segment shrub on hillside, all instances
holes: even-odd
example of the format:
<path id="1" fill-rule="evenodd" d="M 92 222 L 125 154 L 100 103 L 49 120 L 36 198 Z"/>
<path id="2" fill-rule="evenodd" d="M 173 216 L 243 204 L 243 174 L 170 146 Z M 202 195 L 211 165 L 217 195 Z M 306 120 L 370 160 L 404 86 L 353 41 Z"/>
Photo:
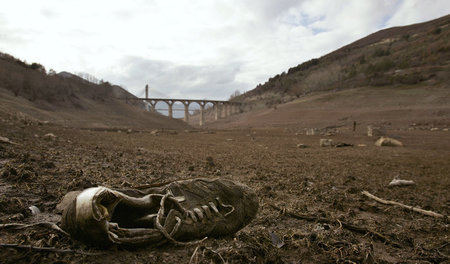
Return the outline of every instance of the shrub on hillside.
<path id="1" fill-rule="evenodd" d="M 365 64 L 366 63 L 366 59 L 364 55 L 361 55 L 359 58 L 359 63 L 361 64 Z"/>
<path id="2" fill-rule="evenodd" d="M 393 60 L 389 58 L 386 58 L 374 64 L 369 64 L 366 71 L 368 74 L 381 72 L 385 72 L 391 69 L 395 66 L 395 64 Z"/>
<path id="3" fill-rule="evenodd" d="M 306 70 L 309 68 L 319 64 L 319 59 L 312 59 L 310 60 L 298 65 L 298 66 L 290 68 L 288 71 L 288 74 L 291 73 L 299 71 Z"/>
<path id="4" fill-rule="evenodd" d="M 435 28 L 432 32 L 432 34 L 437 35 L 441 33 L 442 31 L 443 30 L 439 27 Z"/>
<path id="5" fill-rule="evenodd" d="M 396 74 L 393 78 L 393 82 L 403 84 L 410 84 L 408 85 L 416 84 L 424 80 L 423 76 L 420 73 L 416 72 L 412 72 L 412 73 L 397 75 Z"/>
<path id="6" fill-rule="evenodd" d="M 38 63 L 32 63 L 30 66 L 31 69 L 36 70 L 43 73 L 46 73 L 45 67 L 42 65 Z"/>
<path id="7" fill-rule="evenodd" d="M 378 57 L 389 56 L 391 54 L 389 50 L 385 50 L 380 48 L 378 48 L 374 51 L 373 56 L 374 57 Z"/>

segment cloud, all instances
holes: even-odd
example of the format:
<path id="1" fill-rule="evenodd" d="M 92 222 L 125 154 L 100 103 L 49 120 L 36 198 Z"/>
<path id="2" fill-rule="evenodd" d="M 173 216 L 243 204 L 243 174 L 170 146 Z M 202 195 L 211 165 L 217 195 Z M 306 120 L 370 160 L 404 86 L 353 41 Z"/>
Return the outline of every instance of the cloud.
<path id="1" fill-rule="evenodd" d="M 40 10 L 40 12 L 42 15 L 43 16 L 48 18 L 49 19 L 53 19 L 58 17 L 56 16 L 58 16 L 56 12 L 48 8 L 44 8 Z"/>
<path id="2" fill-rule="evenodd" d="M 6 17 L 2 14 L 0 12 L 0 47 L 4 49 L 1 49 L 0 52 L 9 52 L 9 48 L 8 47 L 13 45 L 20 46 L 26 44 L 28 35 L 35 33 L 30 30 L 23 29 L 19 30 L 15 30 L 11 28 Z"/>
<path id="3" fill-rule="evenodd" d="M 409 0 L 407 1 L 403 1 L 399 4 L 398 8 L 391 18 L 387 21 L 386 26 L 390 27 L 395 26 L 399 26 L 423 22 L 435 18 L 446 15 L 450 13 L 450 5 L 449 1 L 445 0 Z"/>
<path id="4" fill-rule="evenodd" d="M 179 0 L 175 1 L 155 0 L 150 1 L 138 0 L 122 1 L 56 0 L 38 1 L 16 0 L 0 6 L 0 50 L 23 59 L 42 63 L 48 69 L 52 68 L 57 71 L 88 72 L 102 79 L 125 86 L 133 93 L 140 93 L 147 82 L 153 90 L 171 97 L 187 96 L 195 98 L 225 99 L 238 88 L 241 92 L 249 90 L 273 76 L 314 57 L 319 57 L 382 28 L 420 22 L 450 13 L 448 0 L 349 0 L 345 1 L 329 0 L 250 0 L 246 1 L 232 0 Z"/>
<path id="5" fill-rule="evenodd" d="M 137 94 L 142 96 L 146 84 L 159 96 L 163 95 L 169 98 L 180 98 L 201 99 L 205 98 L 212 99 L 219 99 L 228 98 L 230 94 L 236 90 L 243 90 L 247 85 L 236 80 L 236 76 L 240 69 L 240 62 L 235 62 L 203 66 L 191 65 L 178 65 L 172 62 L 145 59 L 140 57 L 129 56 L 121 59 L 112 70 L 110 75 L 106 72 L 107 79 L 117 83 L 125 83 L 134 87 L 139 87 L 136 91 Z"/>

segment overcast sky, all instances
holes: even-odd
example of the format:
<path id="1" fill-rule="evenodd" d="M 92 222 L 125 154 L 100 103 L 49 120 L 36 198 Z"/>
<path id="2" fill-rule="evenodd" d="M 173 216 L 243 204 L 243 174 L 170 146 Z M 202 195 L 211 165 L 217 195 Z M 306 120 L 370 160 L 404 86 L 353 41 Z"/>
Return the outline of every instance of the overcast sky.
<path id="1" fill-rule="evenodd" d="M 259 83 L 264 83 L 268 78 L 310 59 L 324 55 L 340 47 L 381 29 L 394 26 L 406 25 L 434 19 L 450 13 L 450 0 L 440 0 L 257 0 L 131 0 L 125 1 L 103 0 L 13 0 L 0 0 L 0 51 L 30 62 L 39 62 L 49 69 L 73 72 L 87 72 L 100 79 L 124 86 L 133 93 L 141 97 L 145 84 L 149 83 L 151 96 L 161 96 L 173 98 L 226 99 L 236 90 L 243 92 L 253 89 Z"/>

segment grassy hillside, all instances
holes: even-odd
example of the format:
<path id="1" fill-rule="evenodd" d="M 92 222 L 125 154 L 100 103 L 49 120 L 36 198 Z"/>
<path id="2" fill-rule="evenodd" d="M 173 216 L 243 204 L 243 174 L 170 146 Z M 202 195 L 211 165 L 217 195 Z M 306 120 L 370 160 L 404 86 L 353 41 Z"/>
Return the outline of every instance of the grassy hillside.
<path id="1" fill-rule="evenodd" d="M 357 87 L 376 86 L 384 86 L 389 85 L 393 87 L 418 84 L 425 85 L 443 85 L 448 86 L 450 82 L 450 15 L 431 21 L 413 25 L 382 30 L 341 48 L 320 58 L 305 62 L 269 79 L 266 83 L 259 85 L 254 89 L 233 99 L 251 103 L 251 108 L 256 109 L 273 106 L 282 103 L 291 101 L 318 91 L 335 91 Z"/>
<path id="2" fill-rule="evenodd" d="M 104 82 L 100 84 L 94 84 L 68 72 L 62 72 L 58 74 L 51 70 L 47 73 L 44 67 L 38 63 L 29 64 L 21 61 L 7 54 L 0 53 L 0 87 L 4 88 L 14 93 L 15 95 L 37 103 L 49 108 L 61 106 L 79 108 L 84 108 L 80 100 L 80 96 L 100 101 L 110 98 L 114 98 L 120 96 L 134 96 L 121 88 L 113 87 L 109 82 Z"/>
<path id="3" fill-rule="evenodd" d="M 66 126 L 81 127 L 112 128 L 124 127 L 141 128 L 154 128 L 185 129 L 190 127 L 182 121 L 169 118 L 158 114 L 145 111 L 141 102 L 133 100 L 126 101 L 122 98 L 135 96 L 118 86 L 105 82 L 98 84 L 89 82 L 77 76 L 67 72 L 56 73 L 51 70 L 47 72 L 43 66 L 37 63 L 28 64 L 4 53 L 0 53 L 0 114 L 32 120 L 48 121 Z"/>
<path id="4" fill-rule="evenodd" d="M 245 129 L 254 128 L 283 128 L 295 131 L 301 131 L 312 128 L 324 129 L 333 128 L 351 129 L 355 121 L 358 125 L 358 130 L 364 134 L 367 125 L 382 126 L 389 130 L 420 129 L 440 128 L 441 129 L 450 128 L 450 88 L 441 86 L 424 86 L 414 85 L 392 86 L 388 85 L 381 87 L 361 87 L 336 91 L 326 91 L 316 92 L 289 102 L 272 107 L 256 109 L 212 123 L 207 123 L 207 127 L 216 129 L 235 128 Z"/>

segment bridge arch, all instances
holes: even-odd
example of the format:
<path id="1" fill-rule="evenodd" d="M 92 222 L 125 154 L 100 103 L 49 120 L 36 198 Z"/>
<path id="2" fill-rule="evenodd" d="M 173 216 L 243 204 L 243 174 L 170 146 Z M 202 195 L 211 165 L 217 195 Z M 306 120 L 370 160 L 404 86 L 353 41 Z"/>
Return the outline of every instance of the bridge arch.
<path id="1" fill-rule="evenodd" d="M 146 104 L 146 109 L 149 110 L 147 105 L 150 105 L 150 111 L 156 112 L 156 106 L 159 102 L 163 102 L 167 104 L 168 110 L 168 116 L 173 119 L 173 105 L 177 102 L 181 102 L 184 106 L 184 121 L 187 122 L 189 121 L 189 107 L 192 103 L 196 103 L 200 106 L 199 112 L 200 116 L 199 125 L 203 126 L 205 122 L 205 118 L 204 113 L 208 104 L 211 104 L 214 109 L 214 115 L 216 120 L 230 116 L 238 112 L 238 108 L 243 104 L 239 102 L 224 101 L 216 100 L 211 100 L 203 99 L 205 100 L 182 99 L 153 98 L 127 98 L 127 100 L 133 99 L 138 100 L 143 100 Z"/>

